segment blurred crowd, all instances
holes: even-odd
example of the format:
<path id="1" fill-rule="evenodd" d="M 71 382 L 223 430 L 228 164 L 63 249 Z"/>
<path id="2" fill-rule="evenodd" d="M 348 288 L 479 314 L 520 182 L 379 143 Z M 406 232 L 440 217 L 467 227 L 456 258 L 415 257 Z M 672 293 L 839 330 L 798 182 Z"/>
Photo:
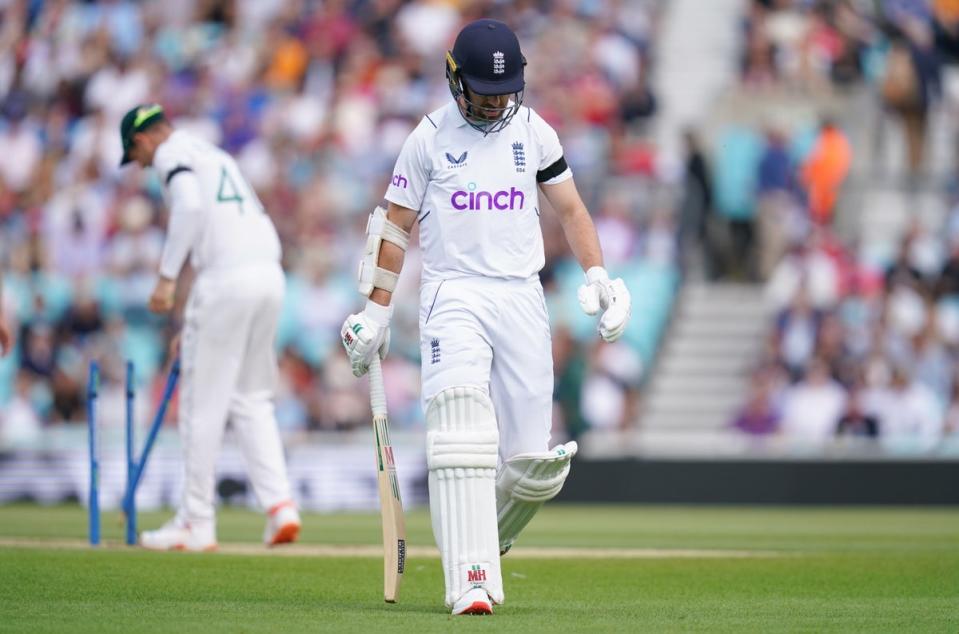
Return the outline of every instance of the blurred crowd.
<path id="1" fill-rule="evenodd" d="M 943 73 L 959 60 L 959 1 L 943 0 L 750 0 L 741 28 L 740 86 L 753 104 L 775 103 L 778 110 L 716 129 L 709 149 L 695 132 L 687 137 L 687 193 L 682 215 L 684 236 L 699 237 L 704 249 L 708 277 L 730 276 L 764 281 L 790 244 L 808 239 L 811 224 L 830 225 L 853 159 L 849 138 L 838 123 L 844 109 L 857 107 L 842 98 L 865 86 L 880 106 L 881 116 L 870 123 L 873 141 L 870 152 L 880 154 L 891 135 L 902 133 L 905 168 L 889 176 L 914 191 L 922 185 L 923 161 L 928 151 L 930 117 L 937 108 L 955 118 L 959 113 L 959 81 L 946 81 L 956 75 Z M 800 104 L 822 104 L 821 121 L 807 121 Z"/>
<path id="2" fill-rule="evenodd" d="M 951 213 L 945 234 L 932 234 L 915 221 L 903 239 L 897 256 L 887 267 L 840 243 L 826 227 L 815 227 L 809 240 L 795 246 L 778 264 L 766 287 L 767 299 L 777 314 L 762 363 L 755 373 L 748 402 L 733 424 L 746 433 L 761 435 L 780 432 L 804 441 L 820 443 L 840 435 L 889 440 L 890 444 L 932 448 L 944 436 L 959 430 L 959 205 Z"/>
<path id="3" fill-rule="evenodd" d="M 178 324 L 152 316 L 144 308 L 156 275 L 167 216 L 156 176 L 136 168 L 119 169 L 118 118 L 137 102 L 160 102 L 176 125 L 193 130 L 233 153 L 275 222 L 283 243 L 288 290 L 279 336 L 281 377 L 276 410 L 283 430 L 346 429 L 367 423 L 368 407 L 363 384 L 353 378 L 338 345 L 338 326 L 359 301 L 353 276 L 368 212 L 379 202 L 401 143 L 423 115 L 450 99 L 443 72 L 444 52 L 463 23 L 482 16 L 503 19 L 517 30 L 527 59 L 527 99 L 558 131 L 579 186 L 596 220 L 612 271 L 650 267 L 671 270 L 676 255 L 670 197 L 647 193 L 661 190 L 646 132 L 658 106 L 648 80 L 661 0 L 624 1 L 546 0 L 156 0 L 134 1 L 0 0 L 0 261 L 4 275 L 4 311 L 18 333 L 16 350 L 0 363 L 0 443 L 27 442 L 48 425 L 82 420 L 88 361 L 101 361 L 103 422 L 120 424 L 124 359 L 136 362 L 139 407 L 154 405 L 169 360 L 165 345 Z M 572 436 L 593 425 L 620 427 L 632 419 L 643 365 L 655 353 L 640 331 L 605 352 L 598 347 L 592 325 L 568 310 L 570 290 L 580 279 L 557 224 L 544 213 L 547 263 L 543 276 L 557 334 L 557 425 Z M 415 247 L 403 277 L 387 374 L 392 417 L 400 427 L 419 424 Z"/>
<path id="4" fill-rule="evenodd" d="M 801 92 L 834 91 L 866 86 L 887 122 L 901 126 L 904 152 L 900 169 L 894 174 L 874 174 L 906 192 L 910 204 L 908 228 L 892 253 L 884 254 L 881 245 L 839 240 L 833 217 L 842 212 L 841 191 L 855 156 L 845 132 L 835 121 L 825 120 L 815 129 L 728 130 L 735 152 L 723 146 L 724 158 L 740 156 L 745 164 L 716 168 L 712 208 L 717 216 L 747 225 L 737 266 L 720 266 L 718 274 L 765 281 L 767 300 L 775 315 L 765 353 L 753 377 L 748 400 L 731 425 L 753 436 L 779 434 L 814 445 L 836 438 L 857 437 L 874 440 L 892 448 L 931 448 L 959 428 L 959 172 L 954 167 L 945 187 L 937 175 L 944 166 L 927 166 L 930 117 L 936 110 L 955 124 L 956 100 L 943 87 L 959 59 L 959 2 L 948 0 L 895 0 L 818 2 L 758 1 L 753 2 L 745 23 L 741 78 L 746 87 L 785 86 Z M 919 220 L 915 196 L 921 188 L 948 202 L 949 211 L 942 227 L 929 227 Z M 733 206 L 723 196 L 724 178 L 747 188 Z M 953 139 L 949 160 L 957 156 Z M 730 179 L 730 169 L 743 172 Z"/>

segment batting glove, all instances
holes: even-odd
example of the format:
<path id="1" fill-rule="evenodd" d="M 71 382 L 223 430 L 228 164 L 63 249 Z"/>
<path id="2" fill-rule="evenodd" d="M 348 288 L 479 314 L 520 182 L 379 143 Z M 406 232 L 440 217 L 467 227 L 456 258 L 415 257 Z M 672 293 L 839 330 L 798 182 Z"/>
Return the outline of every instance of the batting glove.
<path id="1" fill-rule="evenodd" d="M 610 280 L 607 271 L 602 267 L 591 267 L 586 273 L 587 283 L 579 287 L 578 298 L 581 308 L 586 314 L 591 316 L 597 314 L 602 308 L 603 312 L 599 322 L 598 330 L 602 338 L 607 342 L 613 342 L 620 338 L 627 326 L 631 313 L 631 300 L 630 295 L 622 279 L 618 278 Z"/>
<path id="2" fill-rule="evenodd" d="M 364 310 L 360 313 L 350 315 L 345 321 L 341 330 L 341 340 L 349 358 L 354 376 L 360 377 L 368 371 L 374 357 L 377 353 L 382 360 L 387 356 L 390 340 L 389 324 L 392 313 L 392 306 L 383 306 L 369 300 Z"/>

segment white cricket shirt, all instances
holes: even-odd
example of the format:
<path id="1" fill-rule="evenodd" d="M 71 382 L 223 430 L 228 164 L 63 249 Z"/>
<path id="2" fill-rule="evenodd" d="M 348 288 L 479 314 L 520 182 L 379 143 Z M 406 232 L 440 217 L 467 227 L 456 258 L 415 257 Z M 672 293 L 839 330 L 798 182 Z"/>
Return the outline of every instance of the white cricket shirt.
<path id="1" fill-rule="evenodd" d="M 485 136 L 464 121 L 455 103 L 451 103 L 427 115 L 404 143 L 385 197 L 390 202 L 418 211 L 423 264 L 422 283 L 458 277 L 471 276 L 511 279 L 527 279 L 537 274 L 545 262 L 539 208 L 537 172 L 545 184 L 555 184 L 571 178 L 571 171 L 564 165 L 562 148 L 555 130 L 530 108 L 523 106 L 505 129 Z"/>
<path id="2" fill-rule="evenodd" d="M 161 275 L 171 279 L 176 278 L 188 253 L 197 272 L 263 263 L 279 263 L 281 254 L 281 246 L 274 226 L 254 191 L 240 172 L 235 160 L 221 149 L 183 130 L 176 130 L 156 149 L 153 164 L 160 177 L 171 209 L 171 217 L 160 268 Z"/>

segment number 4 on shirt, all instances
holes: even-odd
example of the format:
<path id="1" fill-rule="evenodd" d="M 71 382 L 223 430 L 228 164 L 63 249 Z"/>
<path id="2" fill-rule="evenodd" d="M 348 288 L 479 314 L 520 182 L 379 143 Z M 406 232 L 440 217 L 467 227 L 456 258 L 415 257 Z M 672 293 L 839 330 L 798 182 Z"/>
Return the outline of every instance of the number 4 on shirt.
<path id="1" fill-rule="evenodd" d="M 218 187 L 217 198 L 217 202 L 236 202 L 240 213 L 242 214 L 244 210 L 244 199 L 240 192 L 240 188 L 230 176 L 225 166 L 222 166 L 220 182 Z M 266 214 L 265 210 L 255 191 L 247 185 L 249 194 L 253 202 L 260 212 Z"/>
<path id="2" fill-rule="evenodd" d="M 232 179 L 224 166 L 221 169 L 221 176 L 217 194 L 217 202 L 237 202 L 240 213 L 243 213 L 243 198 L 240 194 L 239 189 Z"/>

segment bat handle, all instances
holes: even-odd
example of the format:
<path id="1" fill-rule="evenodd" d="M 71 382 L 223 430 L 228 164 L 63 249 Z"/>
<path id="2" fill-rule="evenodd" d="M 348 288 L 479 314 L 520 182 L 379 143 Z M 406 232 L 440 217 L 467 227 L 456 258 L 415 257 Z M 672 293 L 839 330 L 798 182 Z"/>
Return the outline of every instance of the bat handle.
<path id="1" fill-rule="evenodd" d="M 381 360 L 377 354 L 372 361 L 369 368 L 370 393 L 371 407 L 374 416 L 386 416 L 387 412 L 386 403 L 385 389 L 382 371 Z"/>

